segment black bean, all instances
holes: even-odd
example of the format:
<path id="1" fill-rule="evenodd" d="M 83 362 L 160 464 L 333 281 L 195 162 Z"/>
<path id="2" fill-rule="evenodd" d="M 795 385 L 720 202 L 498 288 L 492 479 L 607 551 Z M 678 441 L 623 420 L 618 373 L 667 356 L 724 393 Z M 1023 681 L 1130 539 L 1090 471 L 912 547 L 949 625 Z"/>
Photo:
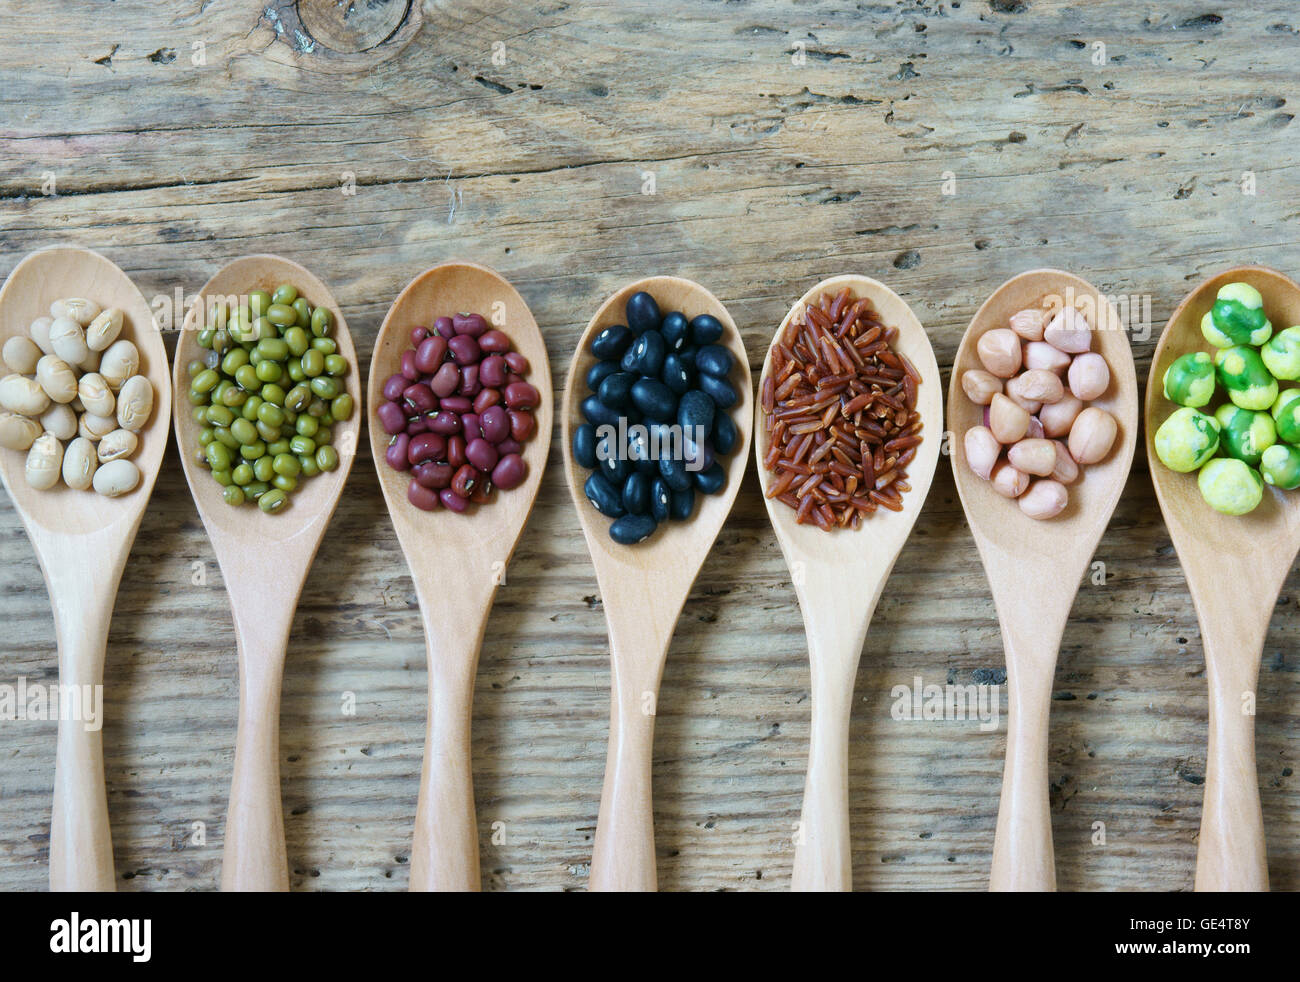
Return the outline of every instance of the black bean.
<path id="1" fill-rule="evenodd" d="M 679 351 L 687 343 L 689 331 L 689 323 L 684 315 L 679 312 L 673 312 L 664 317 L 661 329 L 667 348 L 671 352 Z"/>
<path id="2" fill-rule="evenodd" d="M 693 342 L 697 345 L 705 345 L 712 344 L 719 340 L 723 331 L 723 326 L 717 318 L 708 314 L 701 314 L 693 318 L 690 325 Z"/>
<path id="3" fill-rule="evenodd" d="M 725 379 L 704 373 L 700 373 L 697 380 L 700 389 L 708 395 L 720 408 L 725 409 L 729 408 L 737 402 L 737 394 L 730 382 Z"/>
<path id="4" fill-rule="evenodd" d="M 642 515 L 626 515 L 615 520 L 610 526 L 609 532 L 612 539 L 619 544 L 634 544 L 644 540 L 654 533 L 658 524 L 650 514 Z"/>
<path id="5" fill-rule="evenodd" d="M 599 332 L 590 344 L 590 349 L 596 357 L 603 360 L 616 359 L 622 356 L 632 339 L 632 332 L 625 325 L 612 325 Z"/>
<path id="6" fill-rule="evenodd" d="M 595 395 L 591 395 L 582 400 L 580 407 L 581 414 L 587 422 L 597 425 L 618 425 L 619 413 L 615 410 L 607 406 Z"/>
<path id="7" fill-rule="evenodd" d="M 624 514 L 624 510 L 621 499 L 621 495 L 600 473 L 592 472 L 584 484 L 584 493 L 593 506 L 601 513 L 612 518 L 616 518 Z"/>
<path id="8" fill-rule="evenodd" d="M 735 423 L 726 412 L 717 412 L 714 417 L 712 436 L 712 443 L 716 453 L 722 455 L 729 455 L 735 447 L 739 434 Z"/>
<path id="9" fill-rule="evenodd" d="M 687 345 L 678 352 L 678 356 L 682 364 L 693 372 L 696 368 L 696 356 L 699 349 L 694 345 Z"/>
<path id="10" fill-rule="evenodd" d="M 652 330 L 640 334 L 624 355 L 621 364 L 622 370 L 656 378 L 662 370 L 665 353 L 665 344 L 662 335 L 657 331 Z"/>
<path id="11" fill-rule="evenodd" d="M 687 471 L 684 459 L 666 455 L 661 455 L 659 462 L 659 471 L 662 478 L 673 491 L 684 491 L 690 488 L 692 484 L 692 475 Z"/>
<path id="12" fill-rule="evenodd" d="M 680 357 L 677 353 L 670 352 L 665 358 L 661 375 L 662 381 L 675 393 L 680 395 L 688 391 L 694 385 L 694 372 L 683 364 Z"/>
<path id="13" fill-rule="evenodd" d="M 607 451 L 604 455 L 598 454 L 598 472 L 604 476 L 615 488 L 621 488 L 626 479 L 635 469 L 632 461 L 628 459 L 624 452 L 612 452 Z"/>
<path id="14" fill-rule="evenodd" d="M 582 466 L 590 470 L 596 468 L 596 438 L 595 427 L 589 423 L 581 425 L 574 430 L 572 441 L 574 458 Z"/>
<path id="15" fill-rule="evenodd" d="M 695 496 L 693 489 L 688 488 L 681 490 L 674 489 L 671 494 L 670 509 L 670 517 L 674 520 L 685 520 L 690 518 L 694 510 Z"/>
<path id="16" fill-rule="evenodd" d="M 696 357 L 696 368 L 700 372 L 724 378 L 730 373 L 733 361 L 731 353 L 726 347 L 718 345 L 709 345 L 699 348 Z"/>
<path id="17" fill-rule="evenodd" d="M 604 405 L 612 409 L 623 410 L 629 408 L 631 401 L 631 391 L 634 384 L 637 380 L 637 375 L 632 373 L 619 371 L 609 375 L 601 382 L 596 394 Z"/>
<path id="18" fill-rule="evenodd" d="M 586 378 L 587 388 L 593 392 L 597 391 L 602 381 L 612 373 L 619 371 L 619 360 L 606 360 L 595 363 L 588 371 Z"/>
<path id="19" fill-rule="evenodd" d="M 651 483 L 650 507 L 651 513 L 657 521 L 663 522 L 669 518 L 670 507 L 673 491 L 661 478 L 655 477 Z"/>
<path id="20" fill-rule="evenodd" d="M 711 466 L 703 470 L 694 472 L 693 476 L 695 487 L 705 494 L 714 494 L 722 488 L 726 481 L 726 473 L 721 464 L 715 461 Z"/>
<path id="21" fill-rule="evenodd" d="M 622 490 L 622 503 L 624 508 L 629 514 L 640 515 L 649 513 L 650 507 L 650 478 L 645 474 L 635 470 L 625 481 Z"/>
<path id="22" fill-rule="evenodd" d="M 677 397 L 665 384 L 653 378 L 640 378 L 631 388 L 631 396 L 636 407 L 649 419 L 657 421 L 672 420 L 677 407 Z"/>
<path id="23" fill-rule="evenodd" d="M 635 294 L 627 301 L 625 310 L 628 324 L 632 331 L 638 335 L 647 331 L 659 331 L 662 319 L 656 300 L 648 293 L 643 291 Z"/>
<path id="24" fill-rule="evenodd" d="M 628 428 L 628 456 L 633 462 L 638 471 L 653 475 L 658 473 L 657 459 L 651 452 L 648 429 L 644 425 Z"/>
<path id="25" fill-rule="evenodd" d="M 697 389 L 683 394 L 679 402 L 676 421 L 687 436 L 694 437 L 696 427 L 701 427 L 706 438 L 712 429 L 714 423 L 715 409 L 714 401 L 705 393 Z"/>

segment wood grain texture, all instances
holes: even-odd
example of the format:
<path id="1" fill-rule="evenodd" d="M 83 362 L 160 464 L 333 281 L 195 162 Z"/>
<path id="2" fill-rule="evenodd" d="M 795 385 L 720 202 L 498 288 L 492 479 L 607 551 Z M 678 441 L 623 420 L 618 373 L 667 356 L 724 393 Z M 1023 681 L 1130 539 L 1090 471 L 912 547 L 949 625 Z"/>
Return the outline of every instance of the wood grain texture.
<path id="1" fill-rule="evenodd" d="M 348 68 L 249 0 L 162 6 L 14 1 L 0 17 L 5 80 L 0 94 L 0 273 L 36 247 L 61 242 L 97 248 L 128 272 L 147 297 L 197 288 L 240 254 L 270 251 L 298 261 L 330 284 L 364 353 L 392 300 L 413 275 L 442 259 L 467 258 L 494 266 L 518 288 L 539 322 L 558 374 L 598 303 L 627 281 L 661 272 L 695 279 L 720 297 L 740 327 L 756 375 L 772 331 L 804 289 L 849 269 L 883 280 L 912 306 L 946 367 L 974 310 L 1011 274 L 1043 265 L 1073 270 L 1106 293 L 1150 297 L 1152 336 L 1133 343 L 1142 380 L 1160 327 L 1193 284 L 1228 266 L 1259 261 L 1294 276 L 1300 268 L 1294 128 L 1300 21 L 1290 4 L 987 2 L 833 4 L 661 2 L 425 2 L 418 32 L 375 43 L 382 10 L 341 46 L 364 67 Z M 1207 687 L 1195 615 L 1140 454 L 1114 518 L 1078 595 L 1057 662 L 1048 765 L 1060 889 L 1191 889 L 1205 768 Z M 660 889 L 788 889 L 809 732 L 807 654 L 799 610 L 752 471 L 676 625 L 658 705 L 654 762 L 657 855 Z M 291 886 L 296 889 L 405 889 L 426 716 L 424 641 L 413 591 L 369 461 L 358 460 L 294 617 L 283 697 L 281 752 Z M 892 686 L 1000 678 L 1003 650 L 986 583 L 947 468 L 944 464 L 875 613 L 857 677 L 849 763 L 855 888 L 981 889 L 987 886 L 1005 735 L 967 723 L 892 720 Z M 239 693 L 229 603 L 172 446 L 126 568 L 108 641 L 104 751 L 117 873 L 121 889 L 213 889 L 217 887 Z M 585 888 L 607 740 L 609 665 L 605 620 L 559 460 L 558 428 L 543 486 L 496 602 L 480 660 L 473 721 L 474 778 L 485 889 Z M 1300 578 L 1288 577 L 1265 641 L 1255 743 L 1272 888 L 1300 888 L 1300 779 L 1292 774 L 1300 719 Z M 55 723 L 0 722 L 0 888 L 45 885 Z M 8 500 L 0 501 L 0 566 L 6 639 L 0 682 L 54 681 L 54 629 L 38 567 Z"/>

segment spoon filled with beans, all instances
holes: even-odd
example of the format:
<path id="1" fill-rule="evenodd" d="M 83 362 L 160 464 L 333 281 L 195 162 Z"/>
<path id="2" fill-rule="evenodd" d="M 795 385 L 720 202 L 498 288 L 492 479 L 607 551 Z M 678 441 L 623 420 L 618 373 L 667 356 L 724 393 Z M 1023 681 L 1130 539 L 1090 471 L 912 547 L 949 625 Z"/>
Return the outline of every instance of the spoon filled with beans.
<path id="1" fill-rule="evenodd" d="M 657 886 L 651 783 L 654 707 L 673 630 L 691 587 L 732 506 L 746 466 L 752 416 L 752 388 L 747 357 L 734 322 L 721 302 L 701 285 L 679 277 L 657 276 L 628 284 L 603 303 L 587 326 L 570 365 L 562 409 L 565 472 L 596 573 L 609 631 L 613 686 L 608 754 L 589 880 L 591 890 L 652 891 Z M 626 376 L 619 392 L 603 384 L 617 373 Z"/>
<path id="2" fill-rule="evenodd" d="M 942 393 L 938 368 L 926 332 L 905 301 L 881 283 L 860 275 L 839 275 L 817 284 L 794 304 L 773 337 L 761 374 L 755 424 L 755 453 L 769 516 L 789 568 L 805 622 L 812 681 L 812 734 L 799 837 L 794 856 L 794 890 L 851 890 L 848 790 L 848 731 L 856 674 L 868 627 L 886 582 L 926 500 L 942 443 Z"/>
<path id="3" fill-rule="evenodd" d="M 289 882 L 279 780 L 279 700 L 290 630 L 298 599 L 355 458 L 359 430 L 357 357 L 341 310 L 324 283 L 300 265 L 273 255 L 252 255 L 231 262 L 204 284 L 187 316 L 176 347 L 174 367 L 175 433 L 187 481 L 217 557 L 230 598 L 238 648 L 240 703 L 230 804 L 225 832 L 222 889 L 242 891 L 288 890 Z"/>
<path id="4" fill-rule="evenodd" d="M 109 623 L 119 582 L 164 455 L 171 405 L 166 353 L 147 301 L 124 272 L 103 256 L 81 248 L 55 248 L 33 253 L 18 264 L 0 291 L 0 336 L 6 373 L 0 385 L 0 475 L 26 530 L 43 572 L 55 619 L 61 686 L 102 686 Z M 49 864 L 51 890 L 114 891 L 115 883 L 102 761 L 102 730 L 59 717 Z"/>
<path id="5" fill-rule="evenodd" d="M 1047 775 L 1048 715 L 1057 653 L 1078 586 L 1124 488 L 1135 449 L 1138 425 L 1137 385 L 1126 326 L 1108 300 L 1083 279 L 1060 270 L 1044 269 L 1025 272 L 1007 281 L 981 306 L 963 336 L 953 366 L 948 413 L 954 479 L 993 593 L 1007 660 L 1009 703 L 1007 751 L 989 887 L 994 890 L 1052 890 L 1055 886 Z"/>
<path id="6" fill-rule="evenodd" d="M 380 329 L 372 358 L 367 395 L 369 433 L 379 480 L 397 536 L 410 568 L 426 636 L 428 667 L 428 723 L 411 861 L 410 890 L 479 890 L 480 874 L 470 751 L 470 723 L 478 656 L 496 591 L 533 507 L 549 451 L 554 397 L 544 341 L 526 302 L 508 281 L 490 268 L 467 262 L 448 262 L 418 275 L 395 300 Z"/>

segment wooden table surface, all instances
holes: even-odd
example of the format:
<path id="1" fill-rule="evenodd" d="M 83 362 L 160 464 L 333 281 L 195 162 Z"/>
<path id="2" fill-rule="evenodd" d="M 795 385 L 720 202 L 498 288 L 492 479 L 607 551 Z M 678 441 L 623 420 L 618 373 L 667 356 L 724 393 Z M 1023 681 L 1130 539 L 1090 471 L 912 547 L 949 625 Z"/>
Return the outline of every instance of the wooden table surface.
<path id="1" fill-rule="evenodd" d="M 540 2 L 202 0 L 172 4 L 11 1 L 0 14 L 0 273 L 40 246 L 69 242 L 98 249 L 127 270 L 147 297 L 193 290 L 242 253 L 275 252 L 304 263 L 332 287 L 365 353 L 393 297 L 421 269 L 456 256 L 496 266 L 519 288 L 544 330 L 558 390 L 581 328 L 608 293 L 643 274 L 673 273 L 699 280 L 724 301 L 742 329 L 755 373 L 774 325 L 809 284 L 846 270 L 881 278 L 914 306 L 945 369 L 975 308 L 1011 274 L 1047 264 L 1076 272 L 1108 294 L 1145 297 L 1151 314 L 1134 341 L 1140 379 L 1171 310 L 1198 280 L 1229 265 L 1255 261 L 1300 274 L 1294 116 L 1300 13 L 1282 0 L 1254 3 L 1016 0 L 873 3 Z M 1188 890 L 1192 885 L 1205 763 L 1206 688 L 1197 621 L 1140 457 L 1075 605 L 1059 657 L 1049 750 L 1059 886 L 1072 890 Z M 662 889 L 787 890 L 809 733 L 808 673 L 801 617 L 752 472 L 681 616 L 664 678 L 655 750 L 657 846 Z M 283 700 L 283 786 L 292 886 L 310 890 L 405 889 L 424 728 L 425 651 L 412 589 L 364 446 L 297 610 Z M 987 585 L 945 461 L 870 629 L 857 684 L 850 767 L 855 884 L 860 889 L 982 890 L 987 884 L 1005 736 L 970 721 L 895 721 L 889 713 L 896 684 L 997 681 L 1004 661 Z M 172 447 L 122 581 L 108 648 L 106 766 L 119 886 L 128 890 L 211 890 L 218 884 L 237 699 L 234 639 L 225 589 Z M 485 889 L 585 889 L 604 761 L 609 675 L 603 610 L 561 469 L 557 425 L 550 466 L 482 647 L 473 747 Z M 1298 581 L 1285 586 L 1266 646 L 1258 699 L 1258 764 L 1274 889 L 1300 887 Z M 45 885 L 55 723 L 0 721 L 0 888 L 41 889 Z M 0 498 L 1 683 L 54 680 L 53 625 L 39 571 L 7 497 Z"/>

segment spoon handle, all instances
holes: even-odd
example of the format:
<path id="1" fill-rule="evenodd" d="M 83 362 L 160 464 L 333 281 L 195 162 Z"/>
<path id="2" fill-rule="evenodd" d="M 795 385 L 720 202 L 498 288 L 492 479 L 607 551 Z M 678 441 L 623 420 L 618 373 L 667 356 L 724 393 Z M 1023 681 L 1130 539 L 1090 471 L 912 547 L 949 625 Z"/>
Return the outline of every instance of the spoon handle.
<path id="1" fill-rule="evenodd" d="M 479 652 L 496 584 L 478 604 L 466 603 L 465 583 L 440 603 L 426 591 L 419 598 L 428 646 L 429 678 L 427 729 L 411 859 L 410 891 L 478 891 L 480 887 L 480 854 L 472 776 L 471 731 L 473 692 Z M 476 618 L 469 608 L 473 605 L 481 612 Z"/>
<path id="2" fill-rule="evenodd" d="M 286 604 L 269 589 L 257 594 L 243 585 L 237 587 L 228 580 L 237 637 L 240 680 L 239 716 L 230 801 L 224 836 L 222 887 L 223 891 L 254 892 L 288 891 L 289 881 L 279 772 L 279 719 L 284 662 L 296 596 Z"/>
<path id="3" fill-rule="evenodd" d="M 1240 633 L 1221 635 L 1202 626 L 1209 687 L 1209 735 L 1203 811 L 1198 847 L 1195 887 L 1196 891 L 1268 891 L 1269 883 L 1255 749 L 1254 708 L 1260 658 L 1244 659 L 1242 654 L 1255 639 L 1242 637 Z M 1219 637 L 1234 638 L 1229 645 L 1220 644 Z M 1262 632 L 1255 650 L 1262 653 Z"/>

